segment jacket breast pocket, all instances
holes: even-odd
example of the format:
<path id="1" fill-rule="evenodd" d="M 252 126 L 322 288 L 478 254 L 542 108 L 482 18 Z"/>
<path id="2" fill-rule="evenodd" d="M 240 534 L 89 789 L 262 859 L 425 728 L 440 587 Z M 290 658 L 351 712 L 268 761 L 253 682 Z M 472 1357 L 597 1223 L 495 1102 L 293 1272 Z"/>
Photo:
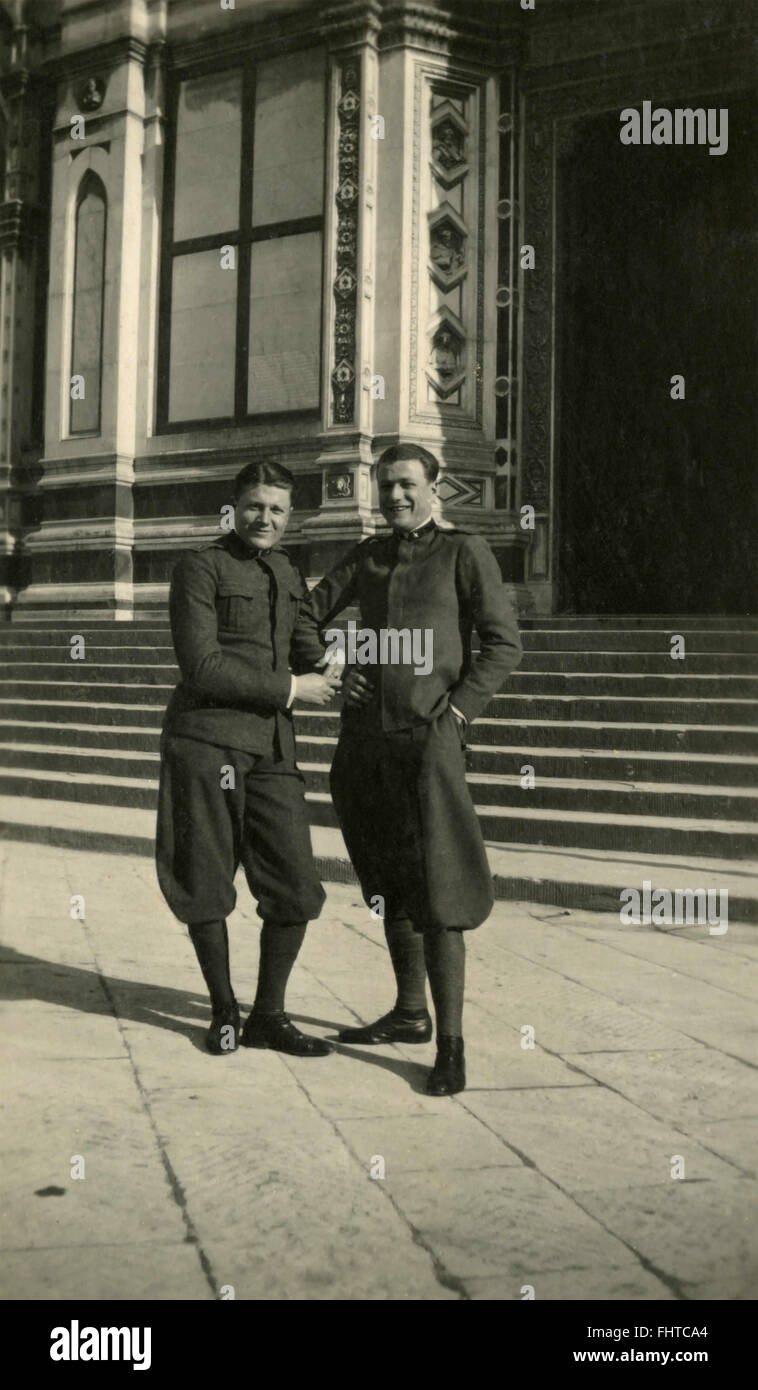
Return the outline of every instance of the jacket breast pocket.
<path id="1" fill-rule="evenodd" d="M 250 634 L 260 620 L 262 611 L 261 602 L 262 596 L 252 589 L 239 584 L 219 584 L 216 597 L 216 606 L 219 631 L 240 634 Z"/>

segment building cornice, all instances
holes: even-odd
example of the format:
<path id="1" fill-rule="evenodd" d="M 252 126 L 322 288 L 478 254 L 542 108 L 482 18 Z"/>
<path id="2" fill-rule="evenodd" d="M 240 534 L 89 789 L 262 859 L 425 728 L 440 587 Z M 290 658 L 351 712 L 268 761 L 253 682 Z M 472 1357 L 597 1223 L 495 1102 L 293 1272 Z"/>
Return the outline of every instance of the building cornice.
<path id="1" fill-rule="evenodd" d="M 131 35 L 126 35 L 88 48 L 62 54 L 54 54 L 44 60 L 36 71 L 48 78 L 72 77 L 84 76 L 96 70 L 112 69 L 128 61 L 135 61 L 141 65 L 145 65 L 151 44 Z"/>
<path id="2" fill-rule="evenodd" d="M 454 53 L 458 57 L 486 63 L 491 66 L 508 54 L 510 58 L 520 43 L 525 14 L 518 5 L 502 4 L 483 17 L 481 9 L 442 8 L 425 4 L 420 0 L 384 0 L 379 47 L 383 50 L 411 45 L 442 54 Z"/>

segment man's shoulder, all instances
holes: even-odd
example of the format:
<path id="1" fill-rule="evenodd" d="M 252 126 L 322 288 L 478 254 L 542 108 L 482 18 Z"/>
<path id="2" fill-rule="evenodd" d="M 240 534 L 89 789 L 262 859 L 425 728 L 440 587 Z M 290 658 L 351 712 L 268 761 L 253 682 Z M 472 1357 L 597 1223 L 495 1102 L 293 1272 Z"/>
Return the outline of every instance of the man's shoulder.
<path id="1" fill-rule="evenodd" d="M 199 541 L 184 548 L 178 558 L 177 567 L 188 568 L 193 568 L 198 566 L 202 568 L 215 567 L 219 559 L 227 554 L 228 550 L 223 537 L 218 537 L 209 542 L 205 541 Z"/>
<path id="2" fill-rule="evenodd" d="M 279 581 L 284 580 L 291 584 L 294 591 L 308 593 L 304 575 L 297 556 L 292 554 L 289 549 L 276 547 L 270 554 L 270 562 Z"/>
<path id="3" fill-rule="evenodd" d="M 457 524 L 445 523 L 437 528 L 438 535 L 444 542 L 457 551 L 471 554 L 475 556 L 492 552 L 488 541 L 483 535 L 471 527 Z"/>

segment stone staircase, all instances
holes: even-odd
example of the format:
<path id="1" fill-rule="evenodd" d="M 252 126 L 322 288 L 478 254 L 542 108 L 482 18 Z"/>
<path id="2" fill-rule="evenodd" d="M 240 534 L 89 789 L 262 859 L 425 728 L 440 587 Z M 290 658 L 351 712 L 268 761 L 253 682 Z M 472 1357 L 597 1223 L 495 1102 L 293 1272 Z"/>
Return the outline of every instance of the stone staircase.
<path id="1" fill-rule="evenodd" d="M 618 908 L 620 887 L 640 885 L 645 877 L 666 888 L 728 886 L 731 916 L 758 920 L 758 721 L 758 622 L 750 618 L 549 618 L 523 623 L 523 663 L 470 731 L 469 782 L 490 855 L 498 895 L 578 907 Z M 9 625 L 0 631 L 0 832 L 6 837 L 111 851 L 152 854 L 160 721 L 177 674 L 167 621 L 156 618 L 135 623 L 65 621 L 44 625 Z M 297 711 L 299 763 L 305 776 L 317 858 L 324 878 L 350 879 L 351 873 L 328 793 L 328 769 L 337 737 L 338 715 L 330 711 Z M 674 661 L 669 650 L 672 633 L 683 634 L 687 655 Z M 75 633 L 85 637 L 85 659 L 72 660 L 70 640 Z"/>

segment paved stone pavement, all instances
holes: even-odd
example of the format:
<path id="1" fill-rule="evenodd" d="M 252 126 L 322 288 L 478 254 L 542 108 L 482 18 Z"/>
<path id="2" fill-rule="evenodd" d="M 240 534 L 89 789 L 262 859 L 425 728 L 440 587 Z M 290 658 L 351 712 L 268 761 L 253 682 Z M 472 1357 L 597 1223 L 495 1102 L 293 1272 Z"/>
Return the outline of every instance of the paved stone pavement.
<path id="1" fill-rule="evenodd" d="M 662 931 L 621 925 L 616 915 L 500 902 L 488 924 L 469 936 L 466 1036 L 470 1086 L 456 1098 L 429 1099 L 422 1090 L 434 1047 L 341 1048 L 327 1059 L 294 1059 L 258 1050 L 215 1059 L 202 1050 L 208 1007 L 187 934 L 164 907 L 148 859 L 14 843 L 3 850 L 4 1117 L 0 1241 L 3 1297 L 15 1299 L 508 1300 L 605 1300 L 751 1299 L 758 1294 L 756 1174 L 758 1030 L 755 1009 L 758 927 L 733 923 L 721 938 L 694 927 Z M 289 1008 L 297 1022 L 329 1036 L 338 1024 L 374 1016 L 391 1003 L 390 974 L 381 932 L 351 885 L 331 885 L 323 918 L 310 928 L 290 985 Z M 257 917 L 243 882 L 230 925 L 235 985 L 245 1007 L 253 1000 L 257 962 Z M 71 919 L 71 897 L 84 895 L 85 921 Z"/>

